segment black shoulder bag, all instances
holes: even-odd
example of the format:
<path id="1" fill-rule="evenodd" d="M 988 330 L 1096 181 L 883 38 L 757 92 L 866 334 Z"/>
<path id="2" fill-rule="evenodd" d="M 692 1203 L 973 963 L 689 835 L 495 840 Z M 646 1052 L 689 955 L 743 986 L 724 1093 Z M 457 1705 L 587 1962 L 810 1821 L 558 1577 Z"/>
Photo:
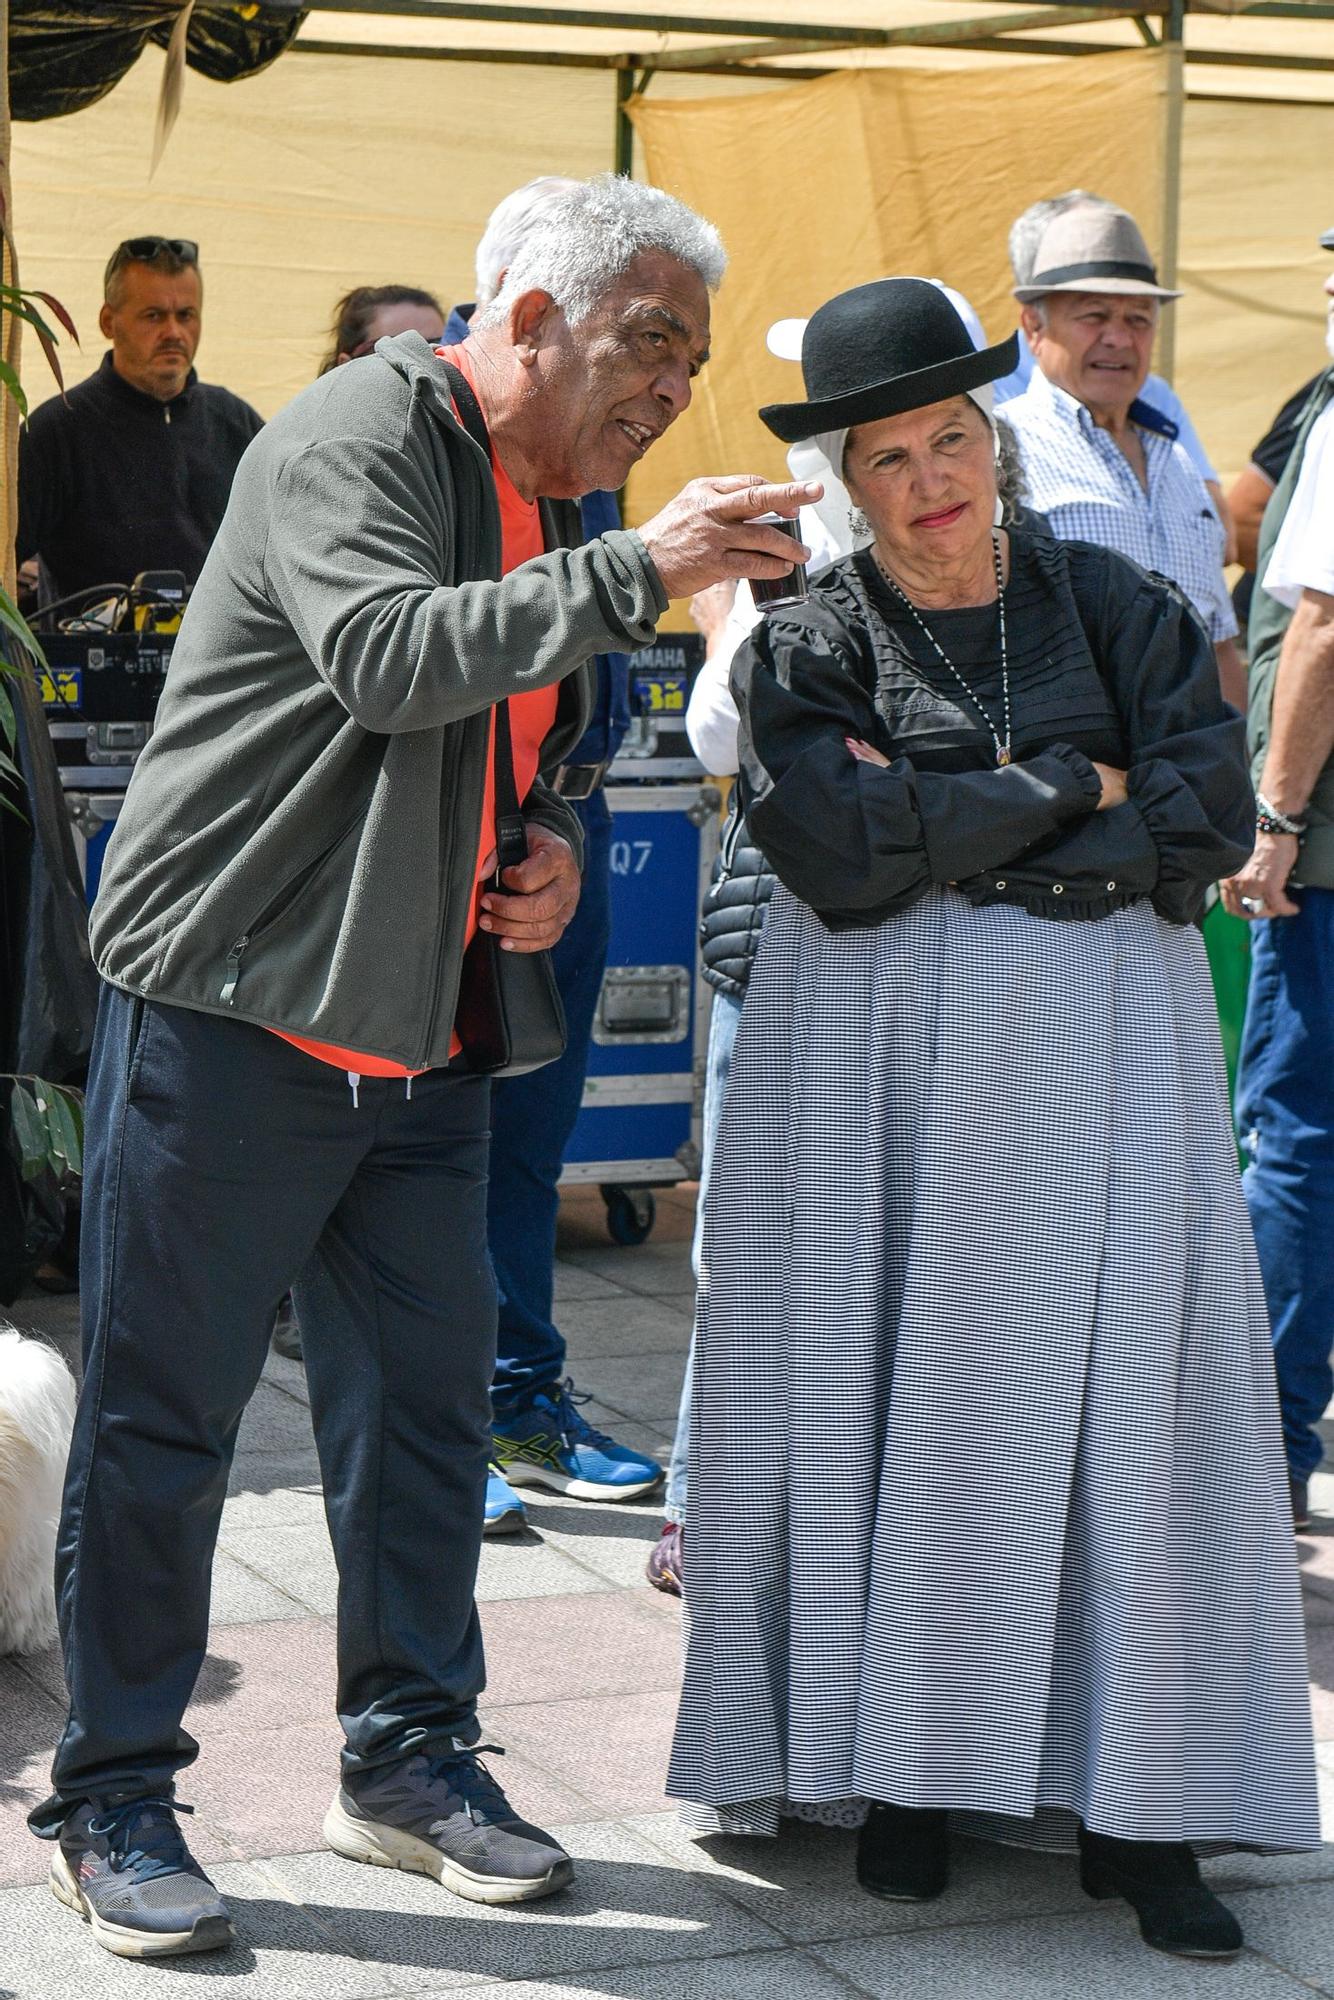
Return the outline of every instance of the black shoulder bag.
<path id="1" fill-rule="evenodd" d="M 566 1021 L 549 950 L 530 953 L 503 950 L 496 934 L 478 929 L 463 958 L 455 1022 L 465 1066 L 471 1071 L 501 1076 L 521 1076 L 559 1059 L 566 1046 Z M 508 699 L 494 707 L 494 791 L 497 868 L 491 887 L 504 894 L 503 871 L 527 859 L 527 835 L 516 788 Z M 459 371 L 446 364 L 456 408 L 466 429 L 490 462 L 489 441 L 483 414 L 470 387 Z"/>

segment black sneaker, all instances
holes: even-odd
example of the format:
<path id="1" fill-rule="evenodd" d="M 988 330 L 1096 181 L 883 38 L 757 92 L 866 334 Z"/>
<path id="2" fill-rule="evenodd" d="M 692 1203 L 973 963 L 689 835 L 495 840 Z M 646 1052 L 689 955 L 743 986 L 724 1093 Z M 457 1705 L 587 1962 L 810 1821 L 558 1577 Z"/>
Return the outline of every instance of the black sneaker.
<path id="1" fill-rule="evenodd" d="M 232 1942 L 235 1933 L 224 1902 L 188 1850 L 174 1815 L 191 1809 L 160 1797 L 130 1799 L 100 1812 L 93 1804 L 81 1807 L 64 1822 L 49 1877 L 54 1895 L 89 1922 L 95 1940 L 111 1953 L 130 1959 L 219 1950 Z"/>
<path id="2" fill-rule="evenodd" d="M 517 1817 L 497 1782 L 479 1761 L 479 1750 L 493 1751 L 494 1746 L 456 1746 L 449 1755 L 419 1754 L 406 1761 L 345 1780 L 324 1821 L 324 1835 L 331 1849 L 349 1859 L 430 1875 L 459 1896 L 487 1904 L 506 1904 L 542 1898 L 563 1888 L 573 1879 L 572 1861 L 548 1834 Z"/>

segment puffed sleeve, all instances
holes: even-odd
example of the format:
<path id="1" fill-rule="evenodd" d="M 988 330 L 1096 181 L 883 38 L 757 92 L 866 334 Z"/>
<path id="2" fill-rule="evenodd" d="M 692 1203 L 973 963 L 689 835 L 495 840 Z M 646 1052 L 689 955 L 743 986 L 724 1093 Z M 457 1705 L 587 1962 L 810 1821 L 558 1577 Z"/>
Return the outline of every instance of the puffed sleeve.
<path id="1" fill-rule="evenodd" d="M 921 772 L 901 756 L 887 768 L 858 762 L 845 745 L 849 735 L 891 749 L 848 634 L 817 607 L 765 619 L 739 648 L 732 667 L 732 688 L 741 717 L 739 756 L 744 805 L 751 832 L 780 880 L 820 915 L 832 930 L 876 923 L 940 885 L 1007 863 L 1030 846 L 1089 816 L 1100 796 L 1100 780 L 1087 758 L 1069 746 L 1057 745 L 1022 763 L 952 775 Z"/>
<path id="2" fill-rule="evenodd" d="M 1255 805 L 1246 762 L 1244 720 L 1222 697 L 1213 645 L 1200 619 L 1175 585 L 1103 550 L 1096 637 L 1100 666 L 1114 695 L 1128 747 L 1128 806 L 1139 814 L 1157 850 L 1159 870 L 1151 901 L 1162 916 L 1180 924 L 1199 920 L 1208 886 L 1236 871 L 1253 847 Z"/>

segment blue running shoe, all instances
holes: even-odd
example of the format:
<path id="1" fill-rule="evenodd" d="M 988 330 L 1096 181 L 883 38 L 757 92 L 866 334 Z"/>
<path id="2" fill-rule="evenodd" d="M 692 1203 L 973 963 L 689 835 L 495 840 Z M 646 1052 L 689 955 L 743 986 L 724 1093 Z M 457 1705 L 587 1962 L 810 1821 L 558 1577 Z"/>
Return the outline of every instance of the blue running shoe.
<path id="1" fill-rule="evenodd" d="M 496 1465 L 489 1465 L 484 1508 L 483 1533 L 488 1536 L 519 1533 L 527 1526 L 527 1517 L 523 1502 Z"/>
<path id="2" fill-rule="evenodd" d="M 235 1934 L 225 1904 L 186 1846 L 174 1815 L 192 1810 L 163 1797 L 137 1797 L 100 1812 L 91 1803 L 78 1809 L 64 1822 L 49 1876 L 54 1896 L 89 1922 L 95 1940 L 114 1955 L 136 1959 L 215 1950 L 230 1944 Z"/>
<path id="3" fill-rule="evenodd" d="M 493 1428 L 494 1458 L 512 1487 L 535 1486 L 581 1500 L 624 1501 L 638 1499 L 658 1488 L 665 1475 L 656 1460 L 626 1448 L 590 1425 L 577 1406 L 591 1398 L 577 1393 L 571 1379 L 563 1384 L 538 1393 Z"/>

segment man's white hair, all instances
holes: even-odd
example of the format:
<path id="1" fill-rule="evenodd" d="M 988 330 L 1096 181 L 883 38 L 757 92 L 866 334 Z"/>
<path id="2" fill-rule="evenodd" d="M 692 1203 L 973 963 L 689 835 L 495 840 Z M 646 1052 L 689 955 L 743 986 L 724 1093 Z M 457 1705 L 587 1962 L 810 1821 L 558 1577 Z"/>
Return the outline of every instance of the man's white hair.
<path id="1" fill-rule="evenodd" d="M 1095 194 L 1076 188 L 1033 204 L 1014 221 L 1008 235 L 1008 251 L 1016 286 L 1025 287 L 1031 283 L 1038 247 L 1049 224 L 1066 211 L 1079 205 L 1109 210 L 1116 205 Z"/>
<path id="2" fill-rule="evenodd" d="M 480 304 L 475 326 L 503 323 L 514 300 L 529 291 L 542 290 L 557 301 L 571 326 L 586 318 L 638 255 L 659 251 L 696 272 L 710 290 L 717 290 L 727 263 L 718 230 L 679 201 L 658 188 L 608 173 L 552 194 L 518 246 L 507 267 L 500 291 L 484 308 Z"/>
<path id="3" fill-rule="evenodd" d="M 475 254 L 476 288 L 475 296 L 478 312 L 484 310 L 497 295 L 505 274 L 522 244 L 532 230 L 546 215 L 560 196 L 582 184 L 572 177 L 547 175 L 538 177 L 506 196 L 496 207 L 489 218 Z"/>

